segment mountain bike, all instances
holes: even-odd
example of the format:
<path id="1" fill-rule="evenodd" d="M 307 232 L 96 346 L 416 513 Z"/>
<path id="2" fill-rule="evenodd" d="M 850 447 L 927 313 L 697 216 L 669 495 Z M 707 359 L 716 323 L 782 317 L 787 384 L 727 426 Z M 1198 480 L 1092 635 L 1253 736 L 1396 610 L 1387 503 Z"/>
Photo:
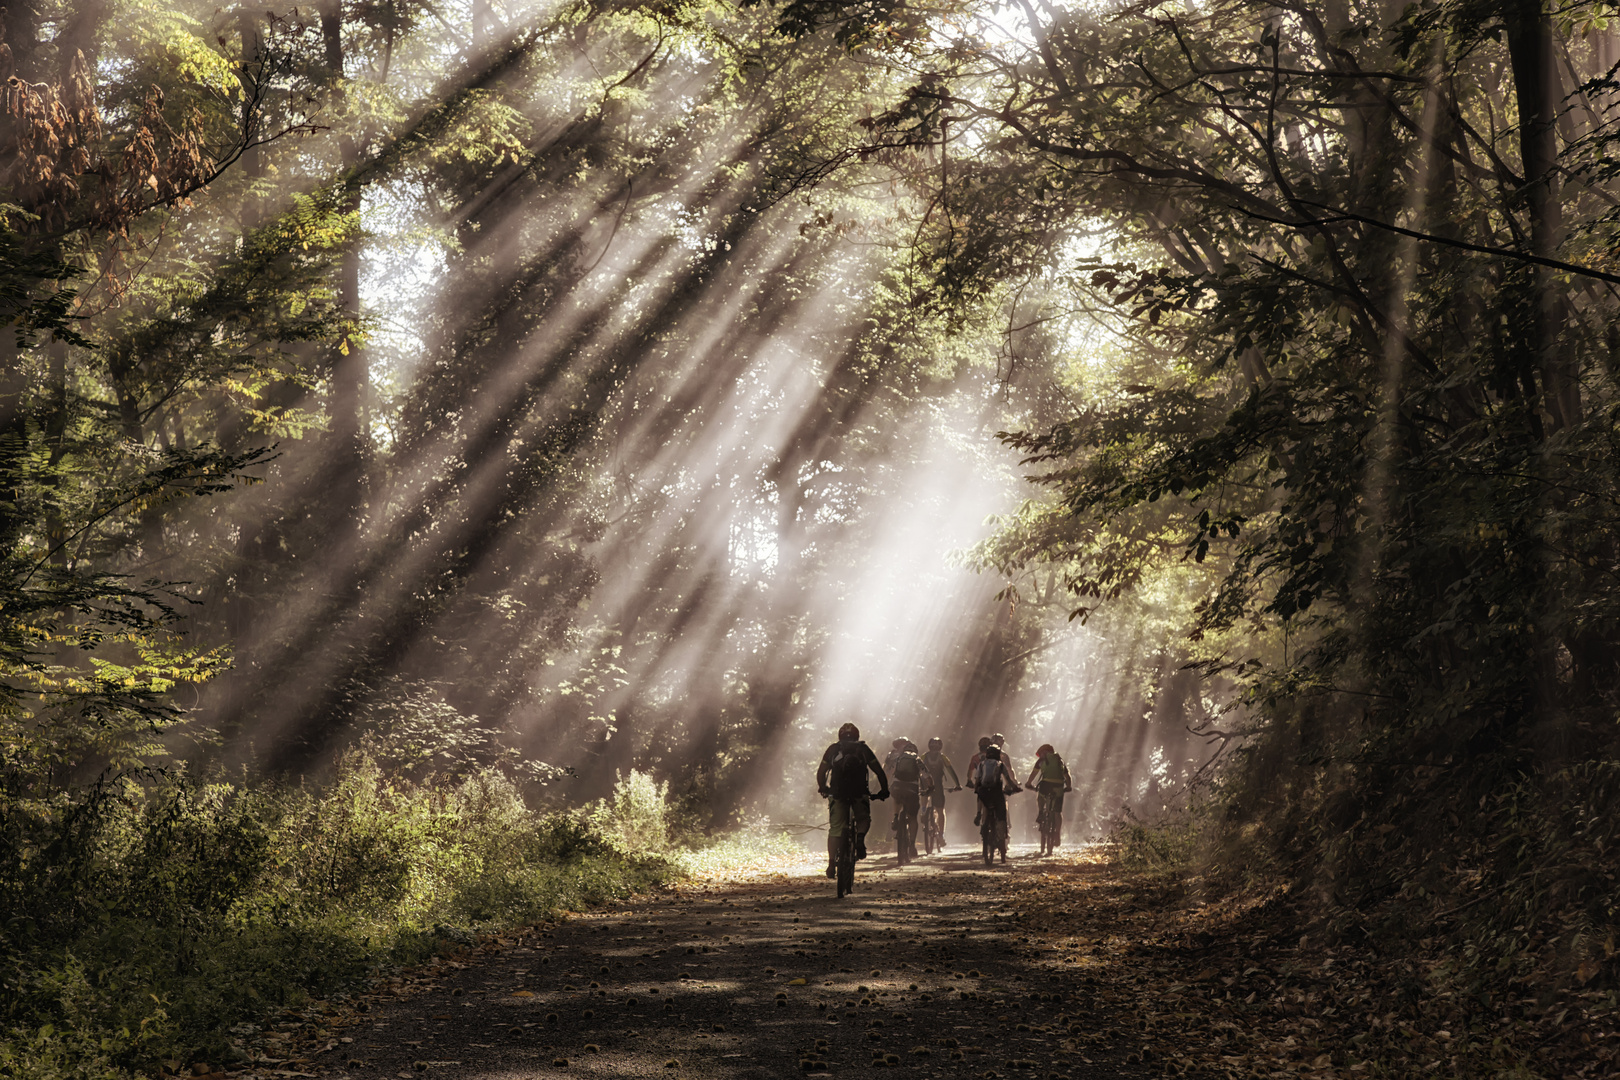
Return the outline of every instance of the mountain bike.
<path id="1" fill-rule="evenodd" d="M 942 803 L 934 803 L 930 797 L 922 812 L 922 834 L 926 853 L 931 854 L 944 848 L 944 808 Z M 947 793 L 962 790 L 960 786 L 949 789 L 945 789 Z"/>
<path id="2" fill-rule="evenodd" d="M 853 892 L 853 882 L 856 859 L 856 817 L 853 806 L 847 802 L 841 841 L 836 851 L 834 861 L 834 873 L 837 889 L 837 897 L 840 899 Z M 881 800 L 888 798 L 888 792 L 880 792 L 871 797 Z M 824 789 L 820 793 L 823 798 L 830 798 L 830 793 Z"/>
<path id="3" fill-rule="evenodd" d="M 1061 804 L 1063 791 L 1060 785 L 1052 785 L 1049 790 L 1046 786 L 1025 785 L 1029 789 L 1037 791 L 1038 797 L 1037 825 L 1040 832 L 1042 856 L 1054 854 L 1061 841 Z"/>
<path id="4" fill-rule="evenodd" d="M 835 861 L 835 876 L 837 892 L 837 898 L 842 899 L 853 891 L 853 881 L 856 858 L 855 843 L 855 828 L 852 813 L 846 821 Z"/>
<path id="5" fill-rule="evenodd" d="M 916 835 L 917 823 L 915 816 L 907 812 L 904 804 L 897 801 L 896 812 L 894 820 L 894 829 L 896 840 L 897 866 L 904 866 L 912 860 Z"/>
<path id="6" fill-rule="evenodd" d="M 1009 828 L 1006 801 L 1002 800 L 985 803 L 980 826 L 984 864 L 988 866 L 993 865 L 995 853 L 999 851 L 1003 864 L 1007 862 L 1007 852 Z"/>

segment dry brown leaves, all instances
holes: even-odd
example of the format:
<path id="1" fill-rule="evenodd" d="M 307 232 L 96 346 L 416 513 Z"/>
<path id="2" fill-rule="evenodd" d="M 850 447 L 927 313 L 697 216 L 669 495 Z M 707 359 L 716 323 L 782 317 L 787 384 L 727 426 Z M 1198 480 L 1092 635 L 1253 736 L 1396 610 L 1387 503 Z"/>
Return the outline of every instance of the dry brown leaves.
<path id="1" fill-rule="evenodd" d="M 1492 1002 L 1466 996 L 1447 984 L 1443 957 L 1384 957 L 1374 944 L 1330 947 L 1298 933 L 1299 918 L 1276 889 L 1204 902 L 1184 882 L 1118 873 L 1098 850 L 1066 859 L 1052 872 L 1014 886 L 1014 895 L 1043 967 L 1080 976 L 1081 997 L 1117 1026 L 1101 1031 L 1072 1026 L 1075 1051 L 1094 1043 L 1139 1041 L 1136 1059 L 1162 1068 L 1163 1075 L 1355 1077 L 1426 1076 L 1476 1077 L 1506 1075 L 1580 1078 L 1615 1075 L 1620 1066 L 1620 1018 L 1611 993 L 1565 991 Z"/>
<path id="2" fill-rule="evenodd" d="M 323 1071 L 358 1068 L 368 1064 L 366 1051 L 388 1048 L 374 1041 L 389 1036 L 369 1035 L 366 1043 L 357 1043 L 345 1030 L 369 1022 L 367 1015 L 377 1004 L 445 990 L 445 978 L 484 959 L 530 942 L 553 929 L 550 922 L 484 938 L 472 947 L 454 948 L 447 944 L 442 954 L 422 967 L 404 970 L 378 980 L 365 994 L 334 1001 L 314 1001 L 305 1009 L 287 1010 L 272 1018 L 266 1029 L 246 1036 L 236 1044 L 249 1060 L 247 1066 L 223 1072 L 206 1063 L 164 1062 L 164 1076 L 182 1080 L 283 1080 L 318 1076 Z M 391 1037 L 395 1048 L 419 1048 L 420 1043 L 397 1035 Z"/>

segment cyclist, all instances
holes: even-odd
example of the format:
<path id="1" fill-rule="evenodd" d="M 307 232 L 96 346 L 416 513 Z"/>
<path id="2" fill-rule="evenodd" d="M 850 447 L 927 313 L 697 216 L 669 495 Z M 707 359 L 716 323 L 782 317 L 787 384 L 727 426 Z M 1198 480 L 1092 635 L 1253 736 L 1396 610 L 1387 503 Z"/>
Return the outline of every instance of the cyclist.
<path id="1" fill-rule="evenodd" d="M 883 760 L 883 766 L 886 773 L 892 774 L 895 762 L 903 753 L 908 741 L 904 738 L 897 738 L 892 740 L 890 749 Z"/>
<path id="2" fill-rule="evenodd" d="M 934 737 L 928 740 L 928 751 L 920 757 L 934 784 L 925 811 L 934 815 L 936 835 L 940 849 L 945 846 L 944 840 L 946 820 L 944 774 L 949 771 L 953 786 L 950 790 L 961 790 L 962 784 L 951 762 L 942 752 L 942 738 Z"/>
<path id="3" fill-rule="evenodd" d="M 1036 790 L 1038 794 L 1038 824 L 1050 823 L 1052 839 L 1048 845 L 1046 830 L 1042 830 L 1042 855 L 1051 854 L 1060 843 L 1063 802 L 1065 793 L 1072 790 L 1072 779 L 1068 768 L 1051 744 L 1044 744 L 1037 750 L 1037 758 L 1026 783 L 1025 788 Z"/>
<path id="4" fill-rule="evenodd" d="M 993 840 L 991 848 L 1000 848 L 1004 864 L 1007 858 L 1006 843 L 1009 829 L 1006 800 L 1006 790 L 1018 791 L 1018 784 L 1009 764 L 1001 754 L 999 745 L 988 743 L 976 767 L 970 774 L 969 783 L 976 791 L 983 807 L 983 823 L 980 834 Z M 988 865 L 992 854 L 987 849 L 985 857 Z"/>
<path id="5" fill-rule="evenodd" d="M 896 762 L 903 753 L 907 740 L 903 738 L 896 738 L 891 741 L 890 748 L 883 761 L 883 767 L 886 775 L 893 777 Z M 891 833 L 897 833 L 900 816 L 900 807 L 897 800 L 891 822 Z"/>
<path id="6" fill-rule="evenodd" d="M 896 801 L 895 830 L 897 841 L 897 860 L 902 864 L 918 857 L 915 846 L 920 795 L 923 789 L 932 785 L 932 779 L 917 754 L 915 744 L 905 739 L 899 739 L 889 763 L 889 771 L 892 777 L 892 791 Z"/>
<path id="7" fill-rule="evenodd" d="M 829 800 L 828 878 L 835 878 L 837 853 L 847 827 L 854 829 L 856 860 L 866 858 L 865 838 L 870 826 L 870 793 L 866 775 L 869 770 L 876 774 L 879 783 L 878 800 L 886 800 L 890 793 L 887 775 L 871 749 L 861 740 L 857 725 L 846 722 L 838 731 L 838 741 L 827 748 L 817 770 L 816 781 L 819 793 Z"/>
<path id="8" fill-rule="evenodd" d="M 971 757 L 967 767 L 968 785 L 971 789 L 975 787 L 974 778 L 987 748 L 992 744 L 992 737 L 983 735 L 978 741 L 978 752 Z M 976 813 L 973 823 L 976 827 L 981 824 L 984 805 L 982 799 L 978 799 L 976 806 Z"/>
<path id="9" fill-rule="evenodd" d="M 1000 752 L 1001 757 L 1008 765 L 1010 770 L 1012 759 L 1006 747 L 1006 737 L 1003 733 L 997 732 L 989 736 L 990 744 L 996 746 Z"/>

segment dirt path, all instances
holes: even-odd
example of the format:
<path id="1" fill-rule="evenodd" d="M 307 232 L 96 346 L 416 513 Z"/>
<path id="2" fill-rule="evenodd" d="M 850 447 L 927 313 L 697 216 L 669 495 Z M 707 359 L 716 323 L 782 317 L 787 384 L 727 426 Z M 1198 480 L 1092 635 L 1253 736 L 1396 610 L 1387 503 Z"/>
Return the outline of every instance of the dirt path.
<path id="1" fill-rule="evenodd" d="M 1176 877 L 1123 873 L 1093 847 L 1043 861 L 1025 847 L 1008 866 L 989 869 L 964 849 L 897 870 L 891 855 L 862 863 L 855 896 L 839 902 L 817 863 L 752 881 L 692 887 L 526 930 L 401 977 L 356 1003 L 318 1003 L 253 1037 L 255 1064 L 233 1075 L 209 1074 L 203 1080 L 531 1080 L 535 1078 L 649 1076 L 750 1080 L 893 1067 L 914 1078 L 1292 1078 L 1362 1080 L 1378 1077 L 1607 1076 L 1620 1056 L 1620 1016 L 1605 992 L 1564 993 L 1518 1018 L 1506 1006 L 1456 993 L 1440 960 L 1428 965 L 1381 954 L 1375 941 L 1339 942 L 1267 902 L 1268 893 L 1200 900 Z"/>
<path id="2" fill-rule="evenodd" d="M 299 1071 L 367 1080 L 471 1080 L 476 1077 L 629 1076 L 771 1078 L 888 1066 L 918 1077 L 990 1076 L 1125 1077 L 1160 1074 L 1140 1063 L 1142 1043 L 1097 996 L 1097 975 L 1030 934 L 1012 892 L 1044 875 L 1098 875 L 1101 865 L 1084 859 L 1038 860 L 1017 849 L 1009 867 L 985 870 L 976 852 L 958 850 L 897 870 L 892 856 L 862 863 L 855 895 L 840 902 L 818 866 L 747 883 L 687 889 L 606 912 L 574 916 L 423 974 L 433 981 L 397 998 L 378 996 Z"/>

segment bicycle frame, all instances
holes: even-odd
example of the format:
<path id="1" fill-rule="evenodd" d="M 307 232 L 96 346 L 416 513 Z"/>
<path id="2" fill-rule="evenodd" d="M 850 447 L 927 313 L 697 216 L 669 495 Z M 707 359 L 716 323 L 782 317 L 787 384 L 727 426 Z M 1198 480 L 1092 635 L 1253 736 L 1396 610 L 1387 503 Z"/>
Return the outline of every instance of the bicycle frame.
<path id="1" fill-rule="evenodd" d="M 985 803 L 981 827 L 981 836 L 983 847 L 983 857 L 986 865 L 992 865 L 995 852 L 999 851 L 1004 863 L 1007 858 L 1007 848 L 1010 829 L 1006 803 Z"/>
<path id="2" fill-rule="evenodd" d="M 837 892 L 837 898 L 841 899 L 853 891 L 853 882 L 855 862 L 855 825 L 852 811 L 846 819 L 842 840 L 839 846 L 835 869 Z"/>

